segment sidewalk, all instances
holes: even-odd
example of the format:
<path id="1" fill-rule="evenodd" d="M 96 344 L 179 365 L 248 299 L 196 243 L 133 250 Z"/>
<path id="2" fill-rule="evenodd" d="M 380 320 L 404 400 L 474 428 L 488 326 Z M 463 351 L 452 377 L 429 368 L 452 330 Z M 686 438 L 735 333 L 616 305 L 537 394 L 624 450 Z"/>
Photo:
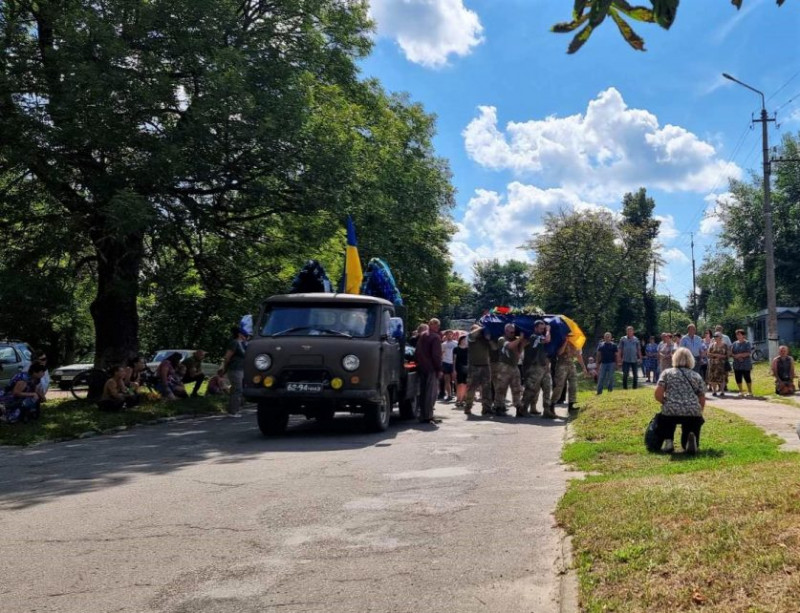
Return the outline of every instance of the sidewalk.
<path id="1" fill-rule="evenodd" d="M 770 434 L 774 434 L 786 441 L 780 448 L 785 451 L 795 451 L 800 452 L 800 437 L 798 437 L 797 428 L 800 421 L 800 408 L 793 406 L 761 400 L 754 398 L 739 398 L 735 396 L 728 395 L 724 398 L 707 396 L 708 405 L 726 410 L 750 421 Z"/>

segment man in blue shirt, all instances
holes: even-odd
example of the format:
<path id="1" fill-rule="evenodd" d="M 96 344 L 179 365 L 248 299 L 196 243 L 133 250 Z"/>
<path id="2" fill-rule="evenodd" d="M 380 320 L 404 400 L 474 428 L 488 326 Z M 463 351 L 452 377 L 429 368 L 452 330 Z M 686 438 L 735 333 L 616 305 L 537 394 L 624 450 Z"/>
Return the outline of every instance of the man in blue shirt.
<path id="1" fill-rule="evenodd" d="M 605 384 L 609 392 L 613 391 L 614 377 L 617 362 L 618 346 L 612 342 L 612 336 L 610 332 L 605 332 L 603 341 L 598 347 L 596 360 L 599 365 L 599 371 L 597 389 L 597 395 L 602 394 L 602 390 Z"/>
<path id="2" fill-rule="evenodd" d="M 695 365 L 694 370 L 699 373 L 701 360 L 700 359 L 703 348 L 703 343 L 702 338 L 696 335 L 696 328 L 692 323 L 687 328 L 687 335 L 682 338 L 680 342 L 680 346 L 689 349 L 695 359 Z"/>

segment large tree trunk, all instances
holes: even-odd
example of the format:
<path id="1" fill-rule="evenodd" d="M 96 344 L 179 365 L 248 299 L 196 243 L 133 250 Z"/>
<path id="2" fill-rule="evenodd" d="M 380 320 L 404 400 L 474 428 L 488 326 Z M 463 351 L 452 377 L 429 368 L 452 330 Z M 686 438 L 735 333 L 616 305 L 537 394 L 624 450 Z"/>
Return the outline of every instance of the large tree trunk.
<path id="1" fill-rule="evenodd" d="M 139 276 L 143 255 L 143 238 L 140 234 L 135 236 L 93 238 L 98 258 L 98 281 L 97 294 L 90 308 L 95 328 L 95 366 L 102 368 L 123 363 L 138 353 L 139 345 L 138 335 L 139 327 L 137 304 L 139 289 Z"/>

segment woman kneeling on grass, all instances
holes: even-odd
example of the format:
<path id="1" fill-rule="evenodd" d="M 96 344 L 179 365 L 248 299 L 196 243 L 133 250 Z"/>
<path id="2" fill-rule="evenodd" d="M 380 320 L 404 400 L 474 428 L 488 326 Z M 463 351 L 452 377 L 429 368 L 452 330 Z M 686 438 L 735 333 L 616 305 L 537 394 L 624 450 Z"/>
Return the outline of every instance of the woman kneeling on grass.
<path id="1" fill-rule="evenodd" d="M 659 422 L 659 433 L 664 439 L 663 452 L 671 453 L 674 449 L 673 441 L 676 425 L 682 424 L 681 445 L 687 454 L 696 454 L 699 445 L 701 428 L 704 422 L 702 414 L 705 403 L 705 385 L 699 374 L 693 371 L 695 361 L 690 351 L 686 348 L 678 348 L 672 356 L 672 367 L 661 373 L 655 392 L 655 398 L 662 406 Z"/>

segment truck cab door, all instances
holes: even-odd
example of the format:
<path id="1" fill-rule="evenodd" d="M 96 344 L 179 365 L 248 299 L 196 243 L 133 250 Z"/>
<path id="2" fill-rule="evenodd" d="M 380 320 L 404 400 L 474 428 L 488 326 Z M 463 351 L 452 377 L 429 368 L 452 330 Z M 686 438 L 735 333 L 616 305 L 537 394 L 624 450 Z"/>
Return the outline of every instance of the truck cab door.
<path id="1" fill-rule="evenodd" d="M 380 322 L 381 330 L 381 338 L 383 359 L 382 360 L 382 378 L 385 385 L 392 385 L 398 383 L 400 379 L 400 369 L 402 366 L 401 345 L 399 341 L 393 337 L 390 324 L 392 313 L 390 309 L 385 308 L 381 310 L 381 318 Z"/>

